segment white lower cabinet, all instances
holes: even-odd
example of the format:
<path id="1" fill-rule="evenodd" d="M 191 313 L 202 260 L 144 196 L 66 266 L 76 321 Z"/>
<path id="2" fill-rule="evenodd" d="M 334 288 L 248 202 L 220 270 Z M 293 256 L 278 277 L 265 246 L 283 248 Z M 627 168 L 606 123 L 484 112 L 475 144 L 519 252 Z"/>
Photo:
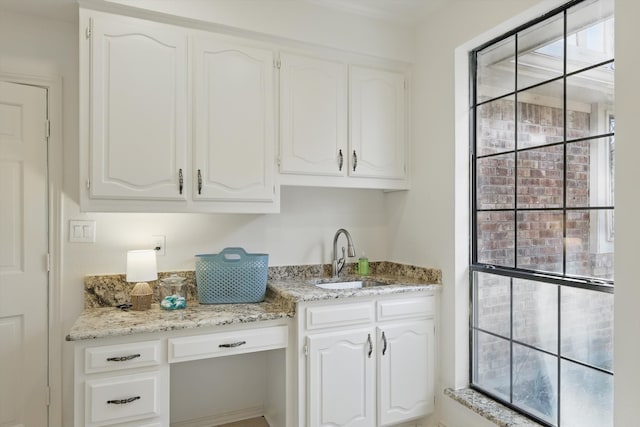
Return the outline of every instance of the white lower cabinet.
<path id="1" fill-rule="evenodd" d="M 160 371 L 141 374 L 127 375 L 87 381 L 85 385 L 86 426 L 97 426 L 153 417 L 159 417 L 161 413 L 161 405 L 160 396 L 162 392 L 163 377 Z"/>
<path id="2" fill-rule="evenodd" d="M 432 319 L 424 319 L 405 323 L 382 325 L 377 328 L 377 341 L 382 347 L 378 353 L 377 373 L 378 387 L 378 423 L 382 426 L 387 426 L 407 420 L 421 417 L 431 412 L 434 408 L 434 324 Z"/>
<path id="3" fill-rule="evenodd" d="M 373 349 L 373 328 L 314 334 L 307 337 L 308 347 L 308 367 L 309 427 L 330 426 L 342 426 L 363 427 L 375 425 L 375 369 Z"/>
<path id="4" fill-rule="evenodd" d="M 240 420 L 247 414 L 254 416 L 264 415 L 272 427 L 287 427 L 287 409 L 285 375 L 289 333 L 287 324 L 247 327 L 225 326 L 202 329 L 160 332 L 138 336 L 133 335 L 75 342 L 74 394 L 75 402 L 74 427 L 168 427 L 172 425 L 216 425 Z M 203 405 L 192 405 L 193 401 L 203 402 Z M 225 368 L 238 375 L 229 375 Z M 172 414 L 175 408 L 179 419 Z M 249 362 L 258 366 L 247 366 Z M 210 372 L 199 372 L 205 368 Z"/>
<path id="5" fill-rule="evenodd" d="M 128 338 L 120 342 L 111 340 L 98 345 L 77 344 L 75 351 L 75 426 L 96 427 L 117 425 L 131 427 L 144 427 L 156 425 L 164 425 L 169 415 L 169 366 L 166 360 L 166 352 L 162 339 L 133 342 Z"/>
<path id="6" fill-rule="evenodd" d="M 338 316 L 348 313 L 367 312 L 361 309 L 366 303 L 311 305 L 299 312 L 306 312 L 306 322 L 299 321 L 302 334 L 302 353 L 305 360 L 300 363 L 300 394 L 299 423 L 310 427 L 331 426 L 367 427 L 388 426 L 424 417 L 434 410 L 434 311 L 433 296 L 400 297 L 379 297 L 370 301 L 371 313 L 376 312 L 376 317 L 367 318 L 359 315 L 328 328 L 320 329 L 309 321 L 311 313 L 321 312 L 329 315 L 333 308 Z"/>

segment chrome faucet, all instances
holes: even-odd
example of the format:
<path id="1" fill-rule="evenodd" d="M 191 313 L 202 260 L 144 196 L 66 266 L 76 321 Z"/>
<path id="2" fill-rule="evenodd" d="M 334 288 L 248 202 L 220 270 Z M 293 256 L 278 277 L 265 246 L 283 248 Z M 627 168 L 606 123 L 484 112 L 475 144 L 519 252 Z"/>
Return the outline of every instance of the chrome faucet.
<path id="1" fill-rule="evenodd" d="M 353 257 L 356 255 L 354 245 L 350 233 L 345 229 L 342 228 L 337 230 L 334 237 L 333 244 L 333 253 L 332 276 L 334 277 L 338 276 L 338 275 L 344 266 L 346 262 L 345 252 L 345 248 L 342 246 L 342 257 L 338 260 L 337 249 L 337 245 L 338 239 L 341 233 L 345 235 L 347 239 L 348 249 L 347 253 L 349 257 Z"/>

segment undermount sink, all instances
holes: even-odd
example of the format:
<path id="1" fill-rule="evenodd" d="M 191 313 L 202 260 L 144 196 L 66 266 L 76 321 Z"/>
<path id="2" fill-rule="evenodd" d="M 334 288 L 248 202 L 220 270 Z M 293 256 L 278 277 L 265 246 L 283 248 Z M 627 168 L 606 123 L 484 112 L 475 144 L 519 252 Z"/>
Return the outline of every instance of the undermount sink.
<path id="1" fill-rule="evenodd" d="M 333 290 L 350 289 L 363 288 L 379 286 L 384 286 L 388 284 L 380 282 L 373 280 L 355 280 L 353 281 L 328 282 L 313 283 L 314 286 L 319 287 L 325 289 Z"/>

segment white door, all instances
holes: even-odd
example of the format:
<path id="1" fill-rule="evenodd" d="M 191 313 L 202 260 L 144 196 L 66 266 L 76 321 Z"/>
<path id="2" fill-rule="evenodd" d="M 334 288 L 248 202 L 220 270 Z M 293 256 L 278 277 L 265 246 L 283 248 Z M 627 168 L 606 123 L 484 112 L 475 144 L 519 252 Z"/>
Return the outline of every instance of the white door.
<path id="1" fill-rule="evenodd" d="M 377 332 L 378 338 L 378 421 L 380 426 L 388 426 L 404 421 L 424 416 L 433 411 L 434 401 L 434 325 L 431 319 L 416 321 L 379 327 Z"/>
<path id="2" fill-rule="evenodd" d="M 48 425 L 47 406 L 48 388 L 48 278 L 46 257 L 48 249 L 47 142 L 45 127 L 47 114 L 45 89 L 22 85 L 0 82 L 0 425 L 4 427 L 40 427 Z"/>
<path id="3" fill-rule="evenodd" d="M 274 111 L 273 52 L 265 49 L 250 47 L 212 38 L 196 39 L 194 51 L 194 114 L 195 118 L 194 139 L 194 200 L 268 202 L 275 200 L 274 131 Z"/>
<path id="4" fill-rule="evenodd" d="M 186 161 L 187 141 L 187 36 L 183 30 L 167 25 L 134 18 L 96 15 L 92 19 L 91 52 L 90 198 L 131 199 L 187 200 L 185 181 L 188 173 Z"/>
<path id="5" fill-rule="evenodd" d="M 281 144 L 280 155 L 280 173 L 286 173 L 331 176 L 345 176 L 347 168 L 347 105 L 346 66 L 342 63 L 286 53 L 281 53 L 280 58 L 281 62 L 280 77 Z"/>
<path id="6" fill-rule="evenodd" d="M 353 330 L 312 335 L 308 337 L 308 395 L 309 427 L 334 427 L 338 426 L 361 427 L 373 427 L 375 423 L 375 355 L 373 329 L 359 329 Z"/>
<path id="7" fill-rule="evenodd" d="M 405 178 L 405 78 L 402 73 L 365 67 L 351 66 L 349 80 L 350 89 L 349 93 L 350 131 L 349 172 L 351 176 L 399 179 Z"/>

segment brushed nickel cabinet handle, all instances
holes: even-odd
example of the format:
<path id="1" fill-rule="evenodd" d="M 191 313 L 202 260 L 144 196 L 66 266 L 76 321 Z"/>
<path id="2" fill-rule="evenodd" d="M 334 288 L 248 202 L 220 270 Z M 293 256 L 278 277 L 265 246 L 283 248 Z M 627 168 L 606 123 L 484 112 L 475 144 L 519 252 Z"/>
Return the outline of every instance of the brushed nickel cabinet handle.
<path id="1" fill-rule="evenodd" d="M 369 348 L 368 353 L 368 358 L 371 358 L 373 350 L 372 342 L 370 333 L 368 336 L 367 340 Z"/>
<path id="2" fill-rule="evenodd" d="M 179 194 L 181 195 L 183 194 L 183 190 L 184 180 L 182 168 L 180 168 L 179 171 L 178 175 L 179 179 Z"/>
<path id="3" fill-rule="evenodd" d="M 202 190 L 202 176 L 201 171 L 199 168 L 197 171 L 198 190 L 198 192 L 199 196 L 200 195 Z"/>
<path id="4" fill-rule="evenodd" d="M 357 167 L 357 163 L 358 163 L 356 151 L 354 149 L 353 154 L 353 171 L 355 172 Z"/>
<path id="5" fill-rule="evenodd" d="M 125 356 L 110 357 L 105 360 L 112 362 L 110 361 L 119 362 L 128 361 L 137 358 L 141 357 L 141 354 L 134 354 Z"/>
<path id="6" fill-rule="evenodd" d="M 341 171 L 343 166 L 344 159 L 343 154 L 341 149 L 339 149 L 339 155 L 338 153 L 339 159 L 338 165 L 339 167 L 339 171 Z"/>
<path id="7" fill-rule="evenodd" d="M 119 399 L 109 400 L 108 399 L 107 404 L 116 404 L 118 405 L 127 404 L 135 401 L 141 399 L 141 397 L 139 396 L 134 396 L 136 397 L 132 397 L 125 399 Z"/>
<path id="8" fill-rule="evenodd" d="M 385 355 L 387 348 L 387 339 L 384 332 L 382 332 L 383 347 L 382 354 L 383 355 Z"/>
<path id="9" fill-rule="evenodd" d="M 242 345 L 246 344 L 246 341 L 240 341 L 238 342 L 226 344 L 221 344 L 220 343 L 219 348 L 231 348 L 238 347 Z"/>

